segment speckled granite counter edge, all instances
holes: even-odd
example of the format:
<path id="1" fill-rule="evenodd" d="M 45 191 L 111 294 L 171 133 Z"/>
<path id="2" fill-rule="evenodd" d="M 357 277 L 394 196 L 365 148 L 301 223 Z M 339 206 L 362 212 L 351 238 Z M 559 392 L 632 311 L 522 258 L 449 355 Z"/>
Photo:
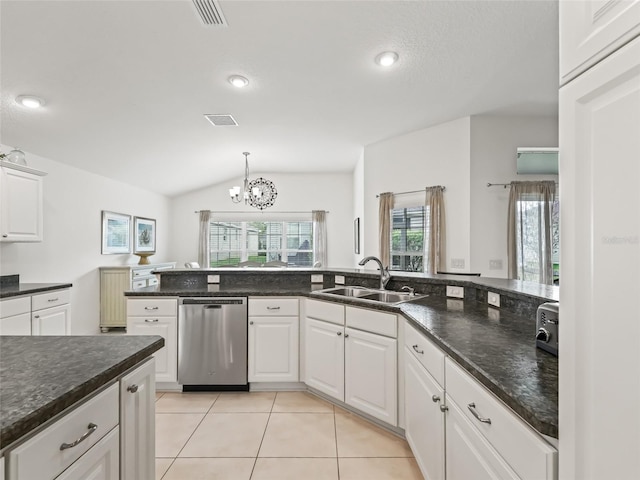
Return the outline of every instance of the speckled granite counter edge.
<path id="1" fill-rule="evenodd" d="M 2 299 L 26 295 L 30 295 L 38 293 L 63 289 L 72 287 L 72 283 L 63 283 L 59 284 L 49 284 L 49 285 L 30 288 L 27 288 L 23 290 L 18 290 L 14 291 L 10 290 L 0 290 L 0 299 Z"/>
<path id="2" fill-rule="evenodd" d="M 24 436 L 31 433 L 57 415 L 116 379 L 128 370 L 152 355 L 156 351 L 164 346 L 164 339 L 160 338 L 154 342 L 126 359 L 80 385 L 16 422 L 2 429 L 0 433 L 0 450 L 3 450 Z"/>

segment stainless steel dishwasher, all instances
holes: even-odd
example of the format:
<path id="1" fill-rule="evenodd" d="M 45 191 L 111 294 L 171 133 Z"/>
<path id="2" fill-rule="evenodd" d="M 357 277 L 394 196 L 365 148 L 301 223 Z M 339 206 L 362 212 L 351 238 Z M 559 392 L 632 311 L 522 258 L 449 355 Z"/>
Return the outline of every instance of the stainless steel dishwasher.
<path id="1" fill-rule="evenodd" d="M 183 385 L 183 391 L 204 390 L 248 390 L 247 373 L 247 299 L 243 297 L 191 297 L 179 299 L 178 336 L 178 383 Z"/>

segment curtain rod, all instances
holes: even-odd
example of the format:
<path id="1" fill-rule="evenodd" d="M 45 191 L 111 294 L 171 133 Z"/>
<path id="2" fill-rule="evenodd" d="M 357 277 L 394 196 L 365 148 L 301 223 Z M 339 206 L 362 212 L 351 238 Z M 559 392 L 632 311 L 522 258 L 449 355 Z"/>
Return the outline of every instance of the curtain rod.
<path id="1" fill-rule="evenodd" d="M 255 211 L 218 211 L 213 210 L 209 211 L 213 214 L 215 213 L 232 214 L 236 214 L 257 213 L 266 213 L 263 211 L 259 211 L 261 212 Z M 273 211 L 273 213 L 281 214 L 298 214 L 307 213 L 311 214 L 313 211 Z M 198 214 L 202 211 L 197 209 L 194 213 Z M 328 211 L 323 211 L 326 213 L 331 213 Z"/>
<path id="2" fill-rule="evenodd" d="M 506 188 L 510 186 L 512 184 L 510 183 L 487 183 L 486 186 L 488 187 L 499 186 L 503 186 L 503 188 Z M 557 185 L 559 183 L 557 182 L 553 182 Z"/>
<path id="3" fill-rule="evenodd" d="M 407 191 L 403 192 L 393 193 L 393 195 L 401 195 L 408 194 L 425 192 L 426 188 L 430 188 L 429 187 L 425 187 L 425 189 L 411 191 Z M 442 186 L 443 187 L 439 187 L 444 191 L 446 190 L 446 187 Z M 377 194 L 375 198 L 379 198 L 381 194 Z"/>

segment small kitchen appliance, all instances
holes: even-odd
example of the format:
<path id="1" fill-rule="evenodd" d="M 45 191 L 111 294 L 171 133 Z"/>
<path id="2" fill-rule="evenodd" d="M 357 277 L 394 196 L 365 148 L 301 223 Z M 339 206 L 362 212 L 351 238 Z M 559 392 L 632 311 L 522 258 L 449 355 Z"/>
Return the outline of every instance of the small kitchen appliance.
<path id="1" fill-rule="evenodd" d="M 559 302 L 548 302 L 540 305 L 537 310 L 537 323 L 536 346 L 558 357 L 558 332 L 559 310 Z"/>

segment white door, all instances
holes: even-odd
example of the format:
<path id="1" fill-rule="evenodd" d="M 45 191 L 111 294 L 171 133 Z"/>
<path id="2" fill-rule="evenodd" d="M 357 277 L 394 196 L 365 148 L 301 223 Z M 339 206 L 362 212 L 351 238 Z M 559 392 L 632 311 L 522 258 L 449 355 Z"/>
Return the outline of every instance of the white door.
<path id="1" fill-rule="evenodd" d="M 31 330 L 33 335 L 68 335 L 70 332 L 70 317 L 69 304 L 59 306 L 36 311 L 31 314 L 32 321 Z"/>
<path id="2" fill-rule="evenodd" d="M 116 427 L 106 435 L 60 475 L 55 480 L 119 480 L 119 427 Z"/>
<path id="3" fill-rule="evenodd" d="M 640 37 L 615 52 L 560 90 L 560 237 L 562 244 L 559 340 L 560 344 L 559 383 L 560 478 L 640 478 L 640 461 L 628 452 L 640 452 L 638 400 L 640 396 L 640 321 L 640 274 L 640 60 Z M 615 440 L 608 434 L 615 425 Z M 612 408 L 612 392 L 616 393 Z"/>
<path id="4" fill-rule="evenodd" d="M 307 318 L 305 336 L 305 354 L 306 384 L 339 400 L 344 401 L 344 327 Z"/>
<path id="5" fill-rule="evenodd" d="M 127 335 L 158 335 L 164 338 L 165 342 L 165 346 L 153 354 L 156 365 L 156 382 L 177 382 L 177 317 L 156 317 L 152 318 L 142 317 L 129 317 L 127 321 Z"/>
<path id="6" fill-rule="evenodd" d="M 249 344 L 248 355 L 248 381 L 253 382 L 295 382 L 299 381 L 298 370 L 298 317 L 249 317 L 249 323 L 248 340 Z"/>
<path id="7" fill-rule="evenodd" d="M 397 425 L 397 341 L 394 339 L 349 328 L 345 328 L 345 402 L 362 411 L 393 425 Z"/>
<path id="8" fill-rule="evenodd" d="M 447 395 L 446 403 L 448 407 L 446 418 L 446 480 L 477 480 L 520 479 L 517 475 L 457 407 Z"/>
<path id="9" fill-rule="evenodd" d="M 141 366 L 120 379 L 120 460 L 121 480 L 153 479 L 155 475 L 155 362 L 152 358 Z"/>
<path id="10" fill-rule="evenodd" d="M 0 241 L 41 242 L 43 237 L 43 200 L 42 177 L 15 169 L 2 167 L 0 174 L 0 218 L 1 234 Z"/>
<path id="11" fill-rule="evenodd" d="M 22 314 L 16 315 L 0 319 L 0 335 L 31 335 L 31 313 L 24 313 Z"/>
<path id="12" fill-rule="evenodd" d="M 408 348 L 405 348 L 405 412 L 406 422 L 405 435 L 423 475 L 426 480 L 444 480 L 445 476 L 444 466 L 445 462 L 445 416 L 440 410 L 440 406 L 444 404 L 444 390 L 433 378 L 411 352 Z"/>
<path id="13" fill-rule="evenodd" d="M 613 1 L 609 0 L 594 0 L 590 1 L 559 1 L 560 26 L 560 62 L 561 84 L 564 84 L 597 63 L 636 36 L 640 33 L 640 0 Z"/>

